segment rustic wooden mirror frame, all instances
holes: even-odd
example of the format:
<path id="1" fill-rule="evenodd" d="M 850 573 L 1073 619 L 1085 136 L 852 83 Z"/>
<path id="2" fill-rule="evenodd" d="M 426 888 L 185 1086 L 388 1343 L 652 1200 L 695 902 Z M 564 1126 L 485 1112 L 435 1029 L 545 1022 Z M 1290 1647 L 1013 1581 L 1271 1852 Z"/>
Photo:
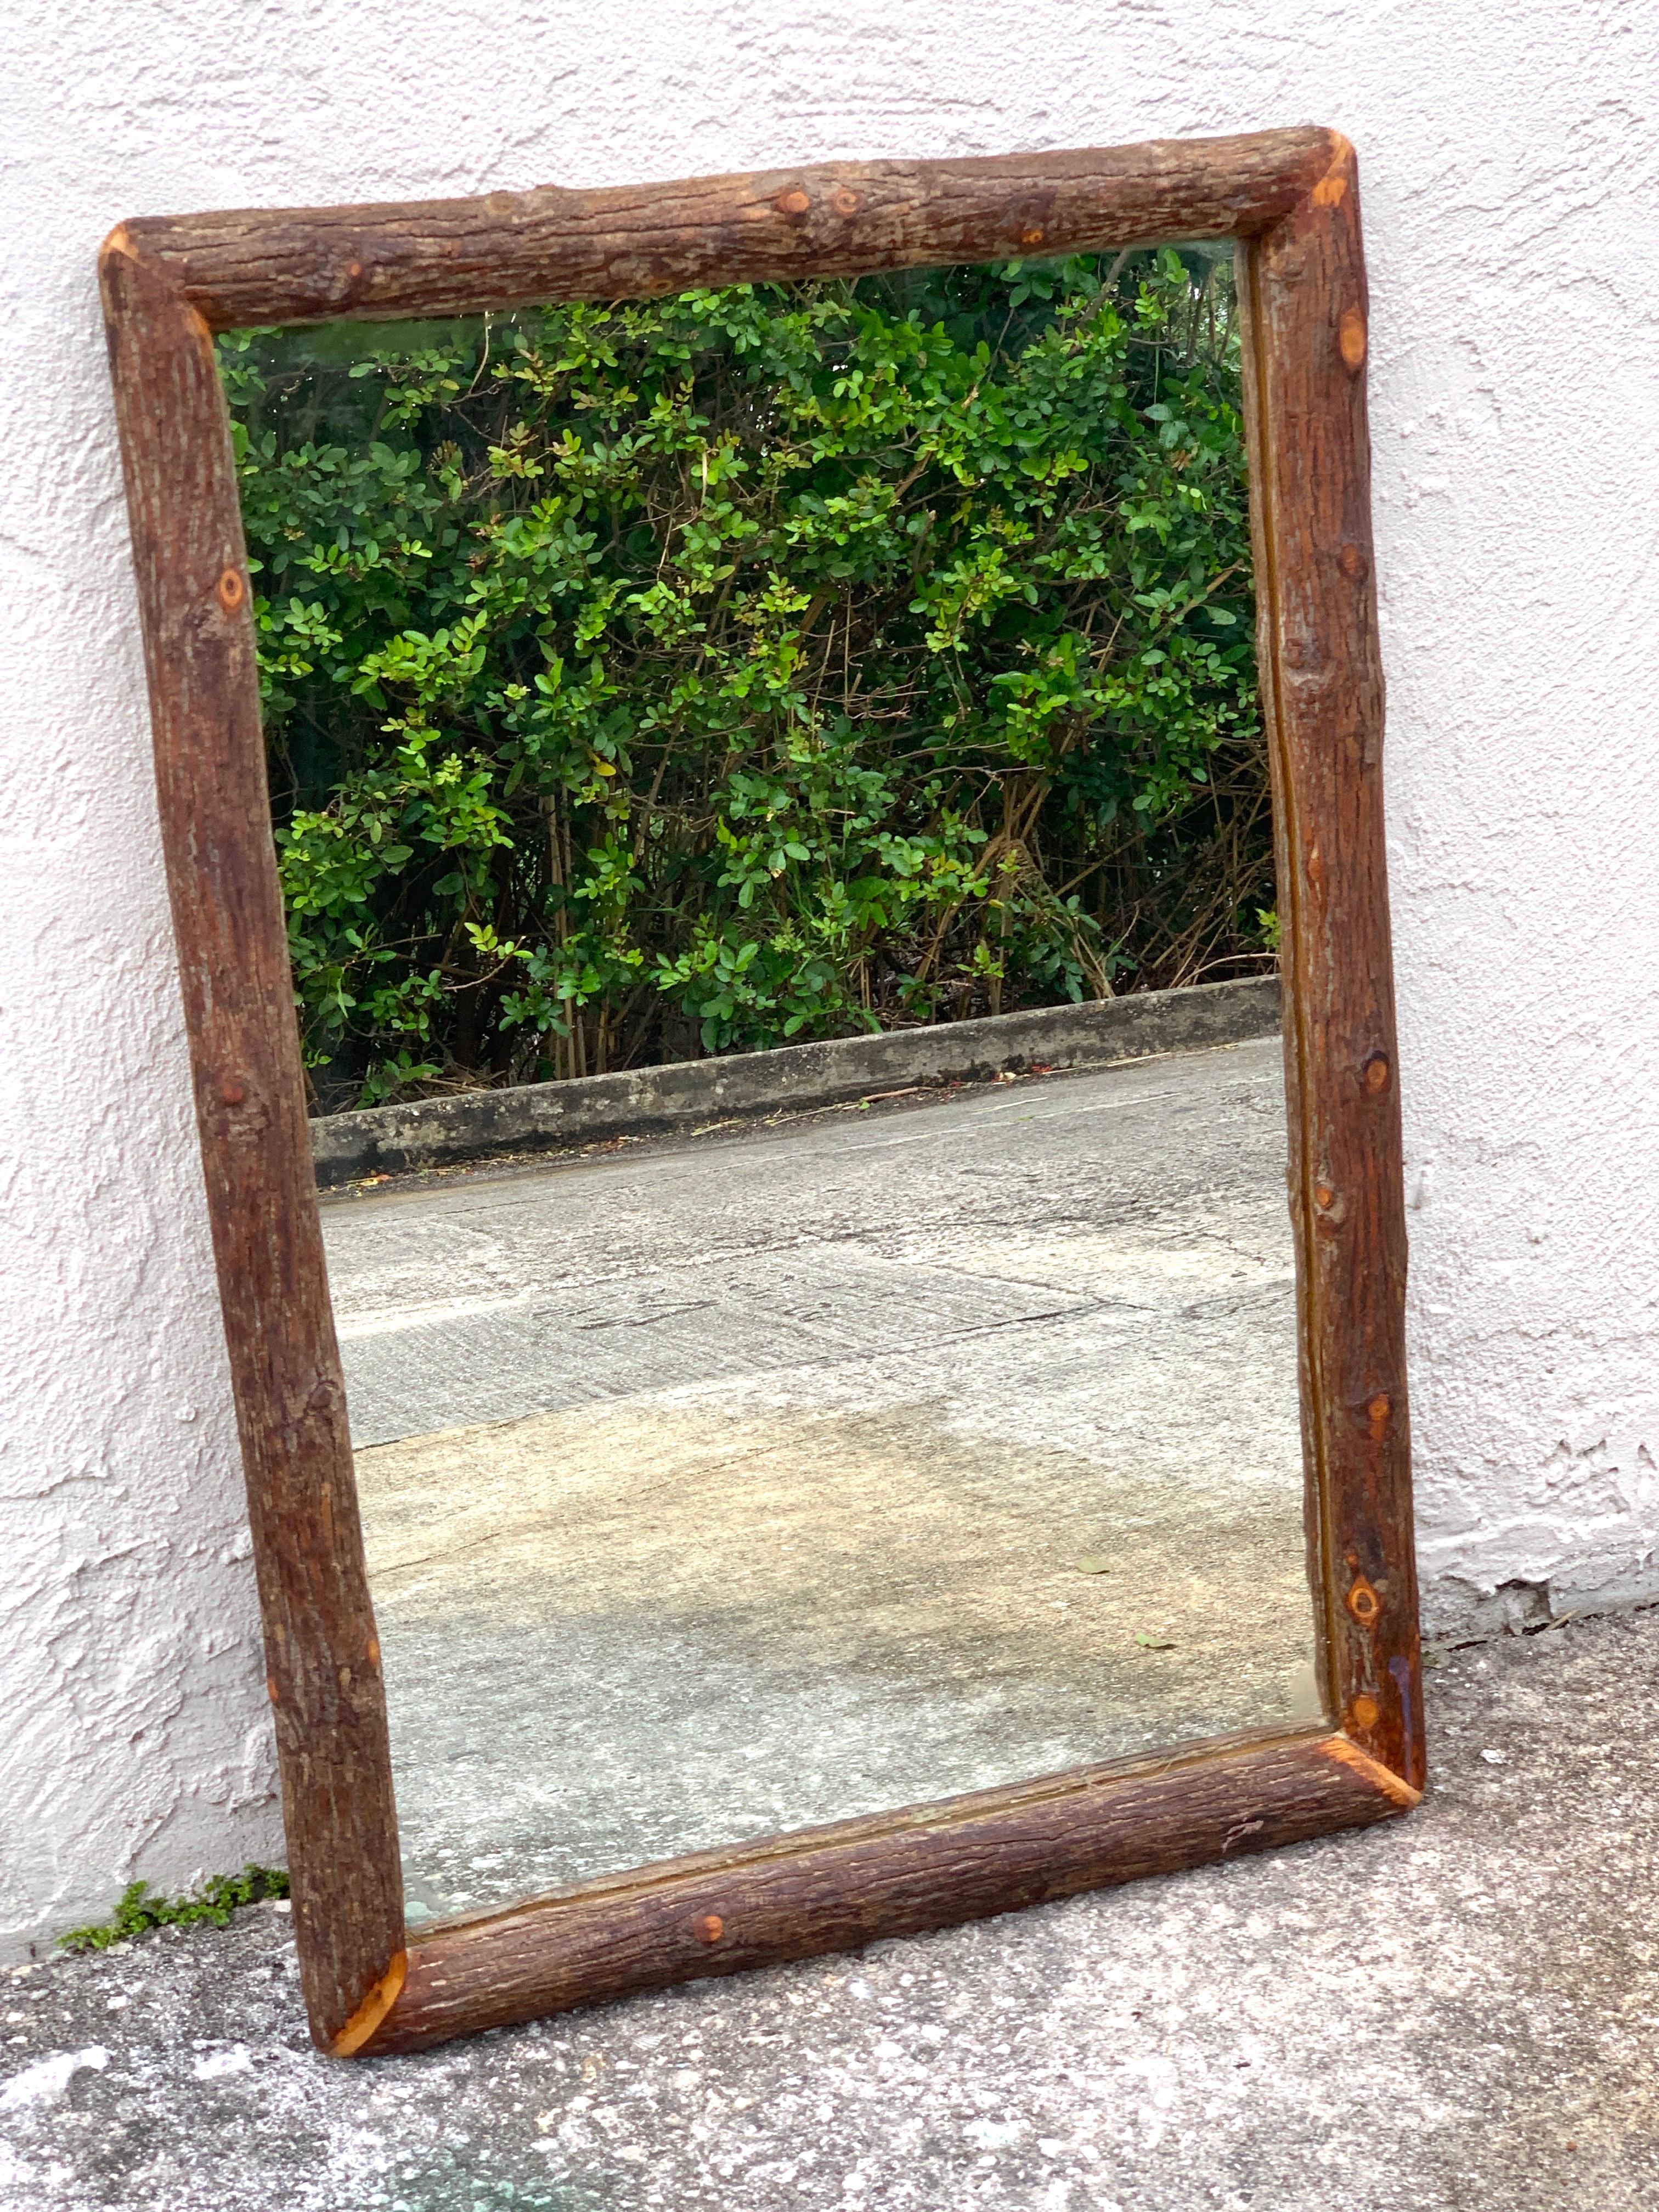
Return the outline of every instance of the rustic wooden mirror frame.
<path id="1" fill-rule="evenodd" d="M 394 2052 L 583 2002 L 912 1932 L 1383 1818 L 1418 1802 L 1424 1762 L 1403 1351 L 1405 1233 L 1380 777 L 1382 701 L 1372 578 L 1364 379 L 1368 311 L 1353 151 L 1338 133 L 1303 129 L 1225 138 L 981 160 L 857 164 L 599 191 L 543 190 L 419 204 L 222 213 L 125 223 L 106 242 L 101 269 L 144 637 L 160 801 L 219 1283 L 240 1424 L 282 1778 L 299 1956 L 313 2038 L 335 2056 Z M 406 1933 L 383 1687 L 319 1230 L 269 809 L 242 521 L 213 336 L 231 327 L 462 314 L 550 301 L 1227 237 L 1239 240 L 1261 666 L 1274 789 L 1310 1561 L 1326 1722 L 1250 1733 L 653 1865 L 412 1936 Z"/>

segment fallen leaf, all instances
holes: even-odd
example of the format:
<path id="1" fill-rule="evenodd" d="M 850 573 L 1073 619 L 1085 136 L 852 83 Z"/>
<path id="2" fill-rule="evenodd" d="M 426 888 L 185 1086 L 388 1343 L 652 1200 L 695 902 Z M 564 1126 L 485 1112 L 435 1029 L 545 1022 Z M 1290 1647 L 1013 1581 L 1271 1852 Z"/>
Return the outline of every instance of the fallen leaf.
<path id="1" fill-rule="evenodd" d="M 1144 1632 L 1136 1632 L 1133 1640 L 1138 1646 L 1152 1650 L 1165 1650 L 1177 1648 L 1173 1639 L 1158 1638 Z"/>
<path id="2" fill-rule="evenodd" d="M 1077 1559 L 1073 1564 L 1078 1571 L 1091 1575 L 1102 1574 L 1110 1571 L 1113 1562 L 1107 1556 L 1091 1555 Z"/>

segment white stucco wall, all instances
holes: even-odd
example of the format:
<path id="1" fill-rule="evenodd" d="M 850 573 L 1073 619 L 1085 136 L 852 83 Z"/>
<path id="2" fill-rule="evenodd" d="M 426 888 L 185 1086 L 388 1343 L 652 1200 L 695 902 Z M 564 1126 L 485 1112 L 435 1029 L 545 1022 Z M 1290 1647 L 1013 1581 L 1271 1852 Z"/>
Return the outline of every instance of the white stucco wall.
<path id="1" fill-rule="evenodd" d="M 975 153 L 1316 121 L 1342 127 L 1359 147 L 1373 286 L 1371 372 L 1378 555 L 1390 689 L 1388 778 L 1413 1244 L 1412 1372 L 1430 1612 L 1458 1618 L 1502 1583 L 1549 1580 L 1557 1597 L 1659 1595 L 1659 900 L 1652 889 L 1659 845 L 1659 41 L 1639 0 L 1519 0 L 1478 9 L 1460 0 L 805 0 L 782 12 L 737 0 L 138 0 L 91 9 L 11 0 L 0 131 L 0 933 L 3 1628 L 0 1632 L 0 1945 L 10 1951 L 97 1910 L 134 1874 L 171 1885 L 281 1850 L 234 1439 L 192 1131 L 152 793 L 124 510 L 94 277 L 96 245 L 118 216 L 227 205 L 370 199 L 678 174 L 839 156 Z"/>

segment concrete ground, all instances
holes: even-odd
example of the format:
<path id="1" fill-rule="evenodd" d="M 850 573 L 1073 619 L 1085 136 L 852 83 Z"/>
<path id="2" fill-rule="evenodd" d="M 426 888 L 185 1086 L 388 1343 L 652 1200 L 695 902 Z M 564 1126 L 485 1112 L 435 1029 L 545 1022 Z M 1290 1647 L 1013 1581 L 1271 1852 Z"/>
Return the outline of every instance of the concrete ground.
<path id="1" fill-rule="evenodd" d="M 1047 1080 L 986 1085 L 904 1111 L 823 1114 L 755 1133 L 635 1146 L 519 1173 L 449 1177 L 328 1205 L 325 1222 L 389 1698 L 412 1917 L 471 1908 L 686 1850 L 1006 1781 L 1311 1711 L 1311 1624 L 1304 1570 L 1280 1048 L 1270 1039 Z"/>
<path id="2" fill-rule="evenodd" d="M 1401 1822 L 933 1936 L 649 1996 L 406 2057 L 356 2065 L 319 2059 L 306 2042 L 286 1918 L 255 1907 L 225 1930 L 177 1935 L 0 1978 L 0 2207 L 6 2212 L 1638 2212 L 1659 2202 L 1659 1839 L 1651 1715 L 1659 1703 L 1659 1613 L 1591 1620 L 1449 1654 L 1428 1677 L 1432 1784 L 1426 1804 Z"/>

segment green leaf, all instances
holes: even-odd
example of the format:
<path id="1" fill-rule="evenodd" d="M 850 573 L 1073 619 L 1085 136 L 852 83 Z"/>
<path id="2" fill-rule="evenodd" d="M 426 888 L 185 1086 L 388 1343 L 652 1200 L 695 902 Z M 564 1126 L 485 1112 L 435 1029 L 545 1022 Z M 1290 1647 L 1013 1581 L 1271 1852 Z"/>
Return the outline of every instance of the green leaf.
<path id="1" fill-rule="evenodd" d="M 1247 489 L 1232 292 L 1225 263 L 1163 250 L 562 306 L 469 322 L 231 333 L 220 341 L 248 545 L 280 862 L 307 1063 L 378 1098 L 463 1073 L 476 1083 L 591 1064 L 601 1016 L 617 1065 L 685 1048 L 693 1030 L 711 1052 L 1085 998 L 1186 973 L 1261 972 L 1274 897 L 1249 604 Z"/>

